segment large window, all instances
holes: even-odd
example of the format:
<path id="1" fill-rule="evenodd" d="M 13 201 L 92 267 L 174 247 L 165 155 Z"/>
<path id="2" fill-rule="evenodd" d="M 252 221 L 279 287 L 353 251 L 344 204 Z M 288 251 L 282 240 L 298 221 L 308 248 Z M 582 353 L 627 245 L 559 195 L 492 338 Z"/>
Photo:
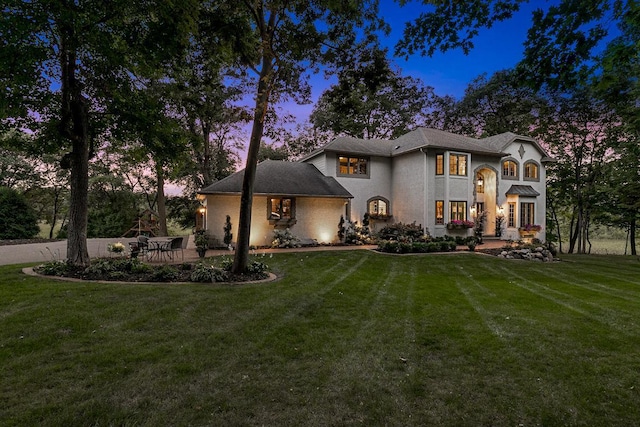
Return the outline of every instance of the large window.
<path id="1" fill-rule="evenodd" d="M 467 156 L 458 154 L 449 154 L 449 171 L 450 175 L 455 175 L 466 176 L 467 172 L 466 173 L 467 165 Z"/>
<path id="2" fill-rule="evenodd" d="M 436 200 L 435 213 L 436 211 L 436 224 L 444 224 L 444 201 L 442 200 Z"/>
<path id="3" fill-rule="evenodd" d="M 375 217 L 385 216 L 389 216 L 389 203 L 386 199 L 379 197 L 368 200 L 368 212 L 370 216 Z"/>
<path id="4" fill-rule="evenodd" d="M 508 202 L 508 217 L 507 226 L 510 227 L 515 227 L 515 214 L 516 204 L 512 202 Z"/>
<path id="5" fill-rule="evenodd" d="M 532 161 L 529 161 L 524 164 L 524 176 L 525 180 L 533 180 L 538 181 L 539 179 L 539 169 L 538 164 Z"/>
<path id="6" fill-rule="evenodd" d="M 442 153 L 438 153 L 440 154 L 436 154 L 436 175 L 444 175 L 444 154 Z"/>
<path id="7" fill-rule="evenodd" d="M 351 176 L 368 177 L 368 158 L 356 157 L 339 156 L 338 175 L 345 176 Z"/>
<path id="8" fill-rule="evenodd" d="M 467 219 L 467 201 L 449 201 L 450 220 L 459 220 L 463 221 Z"/>
<path id="9" fill-rule="evenodd" d="M 512 160 L 505 160 L 502 164 L 502 177 L 508 179 L 517 179 L 518 177 L 518 164 L 516 161 Z"/>
<path id="10" fill-rule="evenodd" d="M 291 198 L 277 198 L 269 198 L 269 204 L 268 208 L 269 216 L 268 218 L 272 220 L 287 220 L 295 218 L 295 199 Z"/>
<path id="11" fill-rule="evenodd" d="M 531 225 L 535 224 L 535 204 L 528 202 L 521 202 L 520 205 L 520 228 L 530 224 Z"/>

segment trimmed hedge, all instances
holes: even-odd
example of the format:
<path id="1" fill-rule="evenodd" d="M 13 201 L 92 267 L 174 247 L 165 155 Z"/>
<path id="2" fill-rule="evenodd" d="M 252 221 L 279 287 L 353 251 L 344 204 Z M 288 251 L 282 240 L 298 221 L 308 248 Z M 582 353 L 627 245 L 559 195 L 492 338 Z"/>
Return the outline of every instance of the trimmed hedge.
<path id="1" fill-rule="evenodd" d="M 382 252 L 393 253 L 421 253 L 444 252 L 456 251 L 456 242 L 452 241 L 447 241 L 415 242 L 405 242 L 393 240 L 381 240 L 378 244 L 378 250 Z"/>

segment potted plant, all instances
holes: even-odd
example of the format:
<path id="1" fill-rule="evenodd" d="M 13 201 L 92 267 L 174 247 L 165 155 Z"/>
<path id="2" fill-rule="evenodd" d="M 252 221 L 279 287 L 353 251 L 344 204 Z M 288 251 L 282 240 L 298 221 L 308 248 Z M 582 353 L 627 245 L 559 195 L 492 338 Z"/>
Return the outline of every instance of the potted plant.
<path id="1" fill-rule="evenodd" d="M 118 243 L 111 243 L 107 245 L 107 248 L 108 252 L 120 255 L 124 252 L 125 248 L 125 245 L 121 242 L 116 242 Z"/>
<path id="2" fill-rule="evenodd" d="M 200 258 L 204 258 L 206 251 L 208 248 L 208 239 L 203 230 L 201 230 L 196 232 L 195 239 L 196 250 Z"/>

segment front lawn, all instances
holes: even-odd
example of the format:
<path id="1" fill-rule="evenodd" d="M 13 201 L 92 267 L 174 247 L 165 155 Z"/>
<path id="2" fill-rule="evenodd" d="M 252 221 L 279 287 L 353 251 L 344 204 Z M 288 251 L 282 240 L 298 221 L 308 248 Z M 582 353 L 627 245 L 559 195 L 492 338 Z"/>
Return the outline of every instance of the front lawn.
<path id="1" fill-rule="evenodd" d="M 22 275 L 18 266 L 0 267 L 0 424 L 4 425 L 236 425 L 305 426 L 354 425 L 440 426 L 635 425 L 640 418 L 640 263 L 636 257 L 566 256 L 558 264 L 515 261 L 474 254 L 451 254 L 396 256 L 364 251 L 277 254 L 264 260 L 283 279 L 266 284 L 234 285 L 117 284 L 69 283 Z"/>

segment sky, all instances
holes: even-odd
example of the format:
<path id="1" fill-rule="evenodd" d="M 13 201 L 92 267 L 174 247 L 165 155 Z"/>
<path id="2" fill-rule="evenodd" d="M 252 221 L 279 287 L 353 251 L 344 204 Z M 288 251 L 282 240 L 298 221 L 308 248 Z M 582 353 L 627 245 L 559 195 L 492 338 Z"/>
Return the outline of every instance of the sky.
<path id="1" fill-rule="evenodd" d="M 539 0 L 534 0 L 521 5 L 521 10 L 508 20 L 494 24 L 492 28 L 480 30 L 480 34 L 473 40 L 475 46 L 467 56 L 460 49 L 448 51 L 444 53 L 437 52 L 431 57 L 416 54 L 407 59 L 396 57 L 392 57 L 393 64 L 400 68 L 403 75 L 418 78 L 426 85 L 434 88 L 436 93 L 441 96 L 448 95 L 461 99 L 465 89 L 472 80 L 484 73 L 489 76 L 498 71 L 514 67 L 522 58 L 524 50 L 523 44 L 527 35 L 527 31 L 531 25 L 531 14 L 534 9 L 544 7 L 548 2 Z M 388 47 L 391 55 L 398 40 L 402 38 L 406 22 L 419 14 L 426 7 L 420 2 L 413 2 L 401 8 L 395 1 L 381 0 L 381 12 L 391 27 L 391 34 L 380 42 L 383 46 Z M 320 73 L 312 78 L 312 97 L 314 101 L 336 80 L 326 80 Z M 287 107 L 303 122 L 312 111 L 313 105 L 293 106 Z"/>

